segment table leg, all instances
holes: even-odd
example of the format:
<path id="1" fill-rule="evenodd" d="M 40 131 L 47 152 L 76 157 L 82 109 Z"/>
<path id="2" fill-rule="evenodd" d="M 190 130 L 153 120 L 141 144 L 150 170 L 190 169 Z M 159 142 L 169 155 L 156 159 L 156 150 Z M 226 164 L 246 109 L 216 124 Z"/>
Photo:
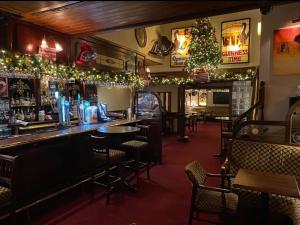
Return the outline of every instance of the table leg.
<path id="1" fill-rule="evenodd" d="M 261 197 L 262 213 L 262 222 L 265 224 L 269 224 L 269 194 L 264 192 L 261 193 Z"/>

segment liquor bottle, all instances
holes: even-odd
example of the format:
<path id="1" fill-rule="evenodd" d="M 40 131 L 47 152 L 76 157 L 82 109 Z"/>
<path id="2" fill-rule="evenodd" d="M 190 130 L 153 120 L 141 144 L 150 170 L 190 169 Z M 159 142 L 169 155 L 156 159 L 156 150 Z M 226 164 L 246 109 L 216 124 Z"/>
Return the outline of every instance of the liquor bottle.
<path id="1" fill-rule="evenodd" d="M 22 109 L 21 108 L 20 119 L 21 120 L 23 121 L 24 119 L 24 114 Z"/>
<path id="2" fill-rule="evenodd" d="M 36 115 L 34 111 L 34 109 L 32 109 L 30 116 L 31 117 L 31 121 L 35 121 L 36 119 Z"/>
<path id="3" fill-rule="evenodd" d="M 31 101 L 31 105 L 34 106 L 36 105 L 36 101 L 34 95 L 32 93 Z"/>
<path id="4" fill-rule="evenodd" d="M 16 102 L 15 104 L 15 100 L 13 96 L 11 99 L 11 106 L 15 106 Z"/>

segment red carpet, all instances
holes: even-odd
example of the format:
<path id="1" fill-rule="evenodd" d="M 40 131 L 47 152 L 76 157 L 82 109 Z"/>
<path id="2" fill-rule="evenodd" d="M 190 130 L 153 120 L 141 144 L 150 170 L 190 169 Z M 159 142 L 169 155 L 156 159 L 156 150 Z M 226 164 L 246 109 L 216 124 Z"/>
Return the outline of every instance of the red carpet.
<path id="1" fill-rule="evenodd" d="M 32 224 L 37 225 L 48 225 L 52 224 L 67 225 L 128 225 L 132 223 L 136 223 L 136 225 L 183 225 L 187 224 L 191 192 L 191 186 L 184 172 L 184 166 L 192 160 L 199 160 L 207 171 L 215 172 L 219 172 L 220 166 L 218 158 L 212 156 L 219 151 L 220 145 L 220 127 L 219 123 L 211 123 L 209 122 L 198 126 L 198 131 L 187 133 L 190 136 L 189 143 L 179 143 L 176 139 L 175 135 L 165 138 L 163 144 L 163 164 L 155 166 L 150 170 L 151 180 L 147 180 L 145 174 L 142 175 L 139 191 L 135 193 L 121 192 L 112 194 L 110 206 L 106 206 L 104 198 L 98 198 L 93 201 L 90 200 L 90 194 L 86 194 L 62 201 L 54 207 L 47 208 L 37 215 L 33 213 Z M 218 181 L 211 181 L 210 184 L 218 185 Z M 44 206 L 41 203 L 37 208 Z M 193 224 L 206 224 L 196 222 Z M 104 190 L 99 189 L 99 194 Z"/>

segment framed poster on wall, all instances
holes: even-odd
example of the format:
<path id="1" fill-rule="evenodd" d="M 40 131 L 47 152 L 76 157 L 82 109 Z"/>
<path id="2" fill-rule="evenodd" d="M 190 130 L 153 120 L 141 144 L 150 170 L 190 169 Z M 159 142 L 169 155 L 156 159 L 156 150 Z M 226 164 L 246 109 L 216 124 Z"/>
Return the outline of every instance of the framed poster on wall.
<path id="1" fill-rule="evenodd" d="M 222 22 L 221 27 L 221 52 L 222 64 L 248 63 L 249 61 L 250 34 L 250 18 L 241 19 L 232 21 L 228 21 Z"/>
<path id="2" fill-rule="evenodd" d="M 272 70 L 274 75 L 300 75 L 300 69 L 299 65 L 300 59 L 300 27 L 289 27 L 287 28 L 283 28 L 274 31 L 273 46 L 272 56 L 273 56 Z"/>
<path id="3" fill-rule="evenodd" d="M 180 28 L 172 29 L 171 32 L 172 37 L 172 41 L 175 45 L 175 50 L 171 53 L 170 64 L 171 67 L 183 67 L 185 64 L 186 59 L 189 57 L 189 46 L 191 41 L 192 35 L 191 33 L 192 27 L 188 27 L 184 28 Z"/>

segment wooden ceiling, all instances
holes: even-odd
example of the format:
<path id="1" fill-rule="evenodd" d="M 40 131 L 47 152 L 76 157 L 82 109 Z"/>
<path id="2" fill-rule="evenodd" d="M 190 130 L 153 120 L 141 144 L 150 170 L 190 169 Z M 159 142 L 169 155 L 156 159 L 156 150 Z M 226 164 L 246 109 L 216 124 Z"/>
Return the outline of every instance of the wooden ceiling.
<path id="1" fill-rule="evenodd" d="M 210 16 L 252 9 L 261 7 L 264 2 L 260 1 L 0 1 L 0 11 L 7 12 L 19 16 L 23 20 L 61 32 L 72 35 L 92 34 L 98 32 L 133 27 L 146 26 L 192 19 L 199 17 Z M 282 2 L 276 1 L 272 1 L 267 4 L 283 4 Z"/>

